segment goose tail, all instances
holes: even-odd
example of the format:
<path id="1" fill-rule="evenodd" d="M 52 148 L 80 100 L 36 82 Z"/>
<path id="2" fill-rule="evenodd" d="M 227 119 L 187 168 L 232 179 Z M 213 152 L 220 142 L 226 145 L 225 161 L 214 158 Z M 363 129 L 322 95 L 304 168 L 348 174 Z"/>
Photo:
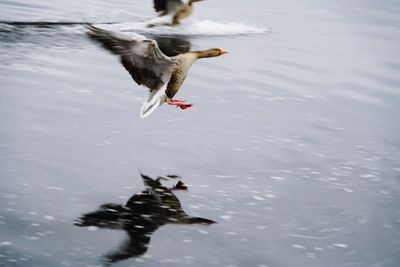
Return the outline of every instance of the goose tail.
<path id="1" fill-rule="evenodd" d="M 147 117 L 151 114 L 161 105 L 166 102 L 167 96 L 166 98 L 165 91 L 161 89 L 162 90 L 159 90 L 153 94 L 150 95 L 148 100 L 144 102 L 141 108 L 140 112 L 140 116 L 142 119 Z"/>

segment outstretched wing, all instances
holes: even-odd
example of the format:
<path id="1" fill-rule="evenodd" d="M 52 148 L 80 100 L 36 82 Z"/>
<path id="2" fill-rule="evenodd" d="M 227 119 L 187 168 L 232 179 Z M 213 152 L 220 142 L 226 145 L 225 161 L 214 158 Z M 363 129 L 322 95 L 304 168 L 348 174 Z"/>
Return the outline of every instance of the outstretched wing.
<path id="1" fill-rule="evenodd" d="M 142 35 L 137 34 L 127 35 L 120 33 L 105 30 L 89 25 L 88 28 L 89 30 L 88 35 L 93 39 L 99 42 L 108 50 L 115 54 L 120 56 L 121 63 L 130 74 L 136 83 L 148 87 L 151 91 L 160 89 L 167 83 L 171 76 L 172 70 L 176 63 L 175 61 L 161 52 L 156 41 L 149 39 Z"/>
<path id="2" fill-rule="evenodd" d="M 180 0 L 154 0 L 154 8 L 156 12 L 159 12 L 159 15 L 162 16 L 173 13 L 175 13 L 185 4 Z"/>

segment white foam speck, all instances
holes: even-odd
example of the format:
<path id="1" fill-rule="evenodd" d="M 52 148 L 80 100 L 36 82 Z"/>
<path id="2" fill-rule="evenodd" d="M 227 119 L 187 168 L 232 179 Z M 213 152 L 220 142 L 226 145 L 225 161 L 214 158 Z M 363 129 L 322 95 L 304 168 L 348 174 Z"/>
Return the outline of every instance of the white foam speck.
<path id="1" fill-rule="evenodd" d="M 234 175 L 214 175 L 214 177 L 219 178 L 232 178 L 236 176 Z"/>
<path id="2" fill-rule="evenodd" d="M 285 97 L 281 97 L 277 96 L 279 97 L 265 97 L 265 100 L 270 101 L 285 100 L 287 99 Z"/>
<path id="3" fill-rule="evenodd" d="M 233 217 L 230 215 L 223 215 L 219 216 L 219 217 L 225 220 L 229 220 Z"/>
<path id="4" fill-rule="evenodd" d="M 208 234 L 208 232 L 204 230 L 198 229 L 198 232 L 204 234 Z"/>
<path id="5" fill-rule="evenodd" d="M 272 176 L 269 178 L 275 180 L 279 181 L 286 180 L 286 178 L 277 176 Z"/>
<path id="6" fill-rule="evenodd" d="M 178 263 L 181 261 L 177 259 L 167 258 L 163 260 L 160 260 L 160 262 L 171 263 Z"/>
<path id="7" fill-rule="evenodd" d="M 150 259 L 153 257 L 151 254 L 146 254 L 142 256 L 143 258 Z"/>
<path id="8" fill-rule="evenodd" d="M 239 234 L 235 232 L 226 232 L 227 235 L 231 235 L 236 236 Z"/>
<path id="9" fill-rule="evenodd" d="M 55 218 L 53 216 L 49 215 L 45 215 L 44 218 L 44 219 L 49 220 L 54 220 Z"/>
<path id="10" fill-rule="evenodd" d="M 340 243 L 337 243 L 333 244 L 333 246 L 342 248 L 346 248 L 349 246 L 346 244 Z"/>
<path id="11" fill-rule="evenodd" d="M 373 178 L 377 176 L 373 174 L 372 174 L 363 174 L 359 176 L 362 178 Z"/>
<path id="12" fill-rule="evenodd" d="M 129 190 L 133 188 L 133 186 L 125 186 L 122 188 L 127 189 Z"/>
<path id="13" fill-rule="evenodd" d="M 306 254 L 308 258 L 314 259 L 315 258 L 315 254 L 310 252 L 307 252 Z"/>
<path id="14" fill-rule="evenodd" d="M 317 240 L 319 239 L 323 239 L 323 238 L 315 236 L 300 235 L 298 234 L 288 234 L 288 236 L 298 238 L 309 239 L 313 239 Z"/>
<path id="15" fill-rule="evenodd" d="M 393 226 L 386 224 L 381 225 L 385 228 L 392 229 L 393 229 Z"/>
<path id="16" fill-rule="evenodd" d="M 98 227 L 96 226 L 89 226 L 87 229 L 90 231 L 97 231 L 98 229 Z"/>
<path id="17" fill-rule="evenodd" d="M 55 186 L 48 186 L 47 189 L 52 190 L 60 191 L 64 191 L 64 188 Z"/>
<path id="18" fill-rule="evenodd" d="M 306 249 L 306 247 L 301 245 L 295 244 L 291 245 L 293 248 L 302 249 Z"/>
<path id="19" fill-rule="evenodd" d="M 12 242 L 6 241 L 4 241 L 0 243 L 1 246 L 8 246 L 12 245 Z"/>
<path id="20" fill-rule="evenodd" d="M 257 200 L 261 201 L 266 199 L 265 198 L 255 195 L 251 197 L 254 199 Z"/>

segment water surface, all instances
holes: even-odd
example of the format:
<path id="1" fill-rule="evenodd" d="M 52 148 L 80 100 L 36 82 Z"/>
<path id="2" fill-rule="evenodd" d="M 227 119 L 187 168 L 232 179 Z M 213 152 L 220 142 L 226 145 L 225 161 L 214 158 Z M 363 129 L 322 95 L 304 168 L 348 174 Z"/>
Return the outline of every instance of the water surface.
<path id="1" fill-rule="evenodd" d="M 125 204 L 131 196 L 142 191 L 143 186 L 138 169 L 152 177 L 177 173 L 189 187 L 188 191 L 174 192 L 189 215 L 203 217 L 219 222 L 211 225 L 165 225 L 152 234 L 149 248 L 144 255 L 119 262 L 114 266 L 338 266 L 355 267 L 368 266 L 397 267 L 400 260 L 400 183 L 400 105 L 400 57 L 400 4 L 396 1 L 338 1 L 314 0 L 286 1 L 231 1 L 223 4 L 210 0 L 196 4 L 195 17 L 186 23 L 201 25 L 200 30 L 179 35 L 175 32 L 153 31 L 151 36 L 171 48 L 176 44 L 196 50 L 217 46 L 229 50 L 229 55 L 196 61 L 178 96 L 194 103 L 193 108 L 184 111 L 164 106 L 143 121 L 139 116 L 140 106 L 147 96 L 146 89 L 136 85 L 115 57 L 87 38 L 81 25 L 41 27 L 0 25 L 0 176 L 0 266 L 101 266 L 101 257 L 117 248 L 127 237 L 124 231 L 73 226 L 76 219 L 106 203 Z M 0 1 L 0 16 L 4 21 L 139 22 L 154 15 L 149 1 L 81 1 L 74 3 L 58 0 L 47 3 L 27 0 Z M 240 25 L 269 31 L 260 35 L 244 32 L 223 34 L 201 22 L 217 25 Z"/>

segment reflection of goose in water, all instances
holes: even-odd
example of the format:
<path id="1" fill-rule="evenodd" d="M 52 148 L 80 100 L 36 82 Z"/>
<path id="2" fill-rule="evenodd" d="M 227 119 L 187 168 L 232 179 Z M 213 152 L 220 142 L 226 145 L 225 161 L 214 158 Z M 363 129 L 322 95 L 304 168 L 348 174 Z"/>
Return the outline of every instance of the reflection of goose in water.
<path id="1" fill-rule="evenodd" d="M 204 0 L 189 0 L 186 4 L 180 0 L 154 0 L 154 7 L 155 11 L 159 13 L 159 18 L 154 19 L 148 22 L 148 26 L 153 26 L 158 24 L 171 25 L 179 25 L 181 20 L 191 15 L 193 11 L 193 3 L 202 1 Z"/>
<path id="2" fill-rule="evenodd" d="M 141 174 L 146 189 L 140 193 L 132 196 L 124 206 L 112 203 L 104 204 L 97 210 L 93 212 L 85 214 L 74 224 L 78 226 L 95 226 L 107 229 L 118 229 L 126 231 L 130 238 L 117 250 L 104 256 L 106 265 L 133 257 L 141 256 L 146 252 L 152 233 L 165 224 L 203 224 L 207 225 L 215 223 L 215 221 L 198 217 L 192 217 L 185 213 L 178 198 L 172 191 L 161 184 L 159 180 L 155 180 L 145 175 Z"/>
<path id="3" fill-rule="evenodd" d="M 226 53 L 226 51 L 218 48 L 214 48 L 202 51 L 191 51 L 171 57 L 166 56 L 160 49 L 156 41 L 150 39 L 138 34 L 131 36 L 120 33 L 108 31 L 91 26 L 88 26 L 89 30 L 88 35 L 92 38 L 98 41 L 106 48 L 115 54 L 119 55 L 122 64 L 131 75 L 137 84 L 147 86 L 150 90 L 150 95 L 147 101 L 143 105 L 141 109 L 141 117 L 143 118 L 148 116 L 161 105 L 166 102 L 171 105 L 174 105 L 183 109 L 190 108 L 192 104 L 187 103 L 183 100 L 173 99 L 186 77 L 191 66 L 197 59 L 202 58 L 215 57 Z"/>
<path id="4" fill-rule="evenodd" d="M 169 57 L 177 56 L 177 55 L 189 52 L 190 51 L 191 43 L 187 40 L 182 37 L 178 36 L 170 37 L 172 36 L 154 36 L 154 40 L 157 42 L 160 49 L 162 53 Z"/>

